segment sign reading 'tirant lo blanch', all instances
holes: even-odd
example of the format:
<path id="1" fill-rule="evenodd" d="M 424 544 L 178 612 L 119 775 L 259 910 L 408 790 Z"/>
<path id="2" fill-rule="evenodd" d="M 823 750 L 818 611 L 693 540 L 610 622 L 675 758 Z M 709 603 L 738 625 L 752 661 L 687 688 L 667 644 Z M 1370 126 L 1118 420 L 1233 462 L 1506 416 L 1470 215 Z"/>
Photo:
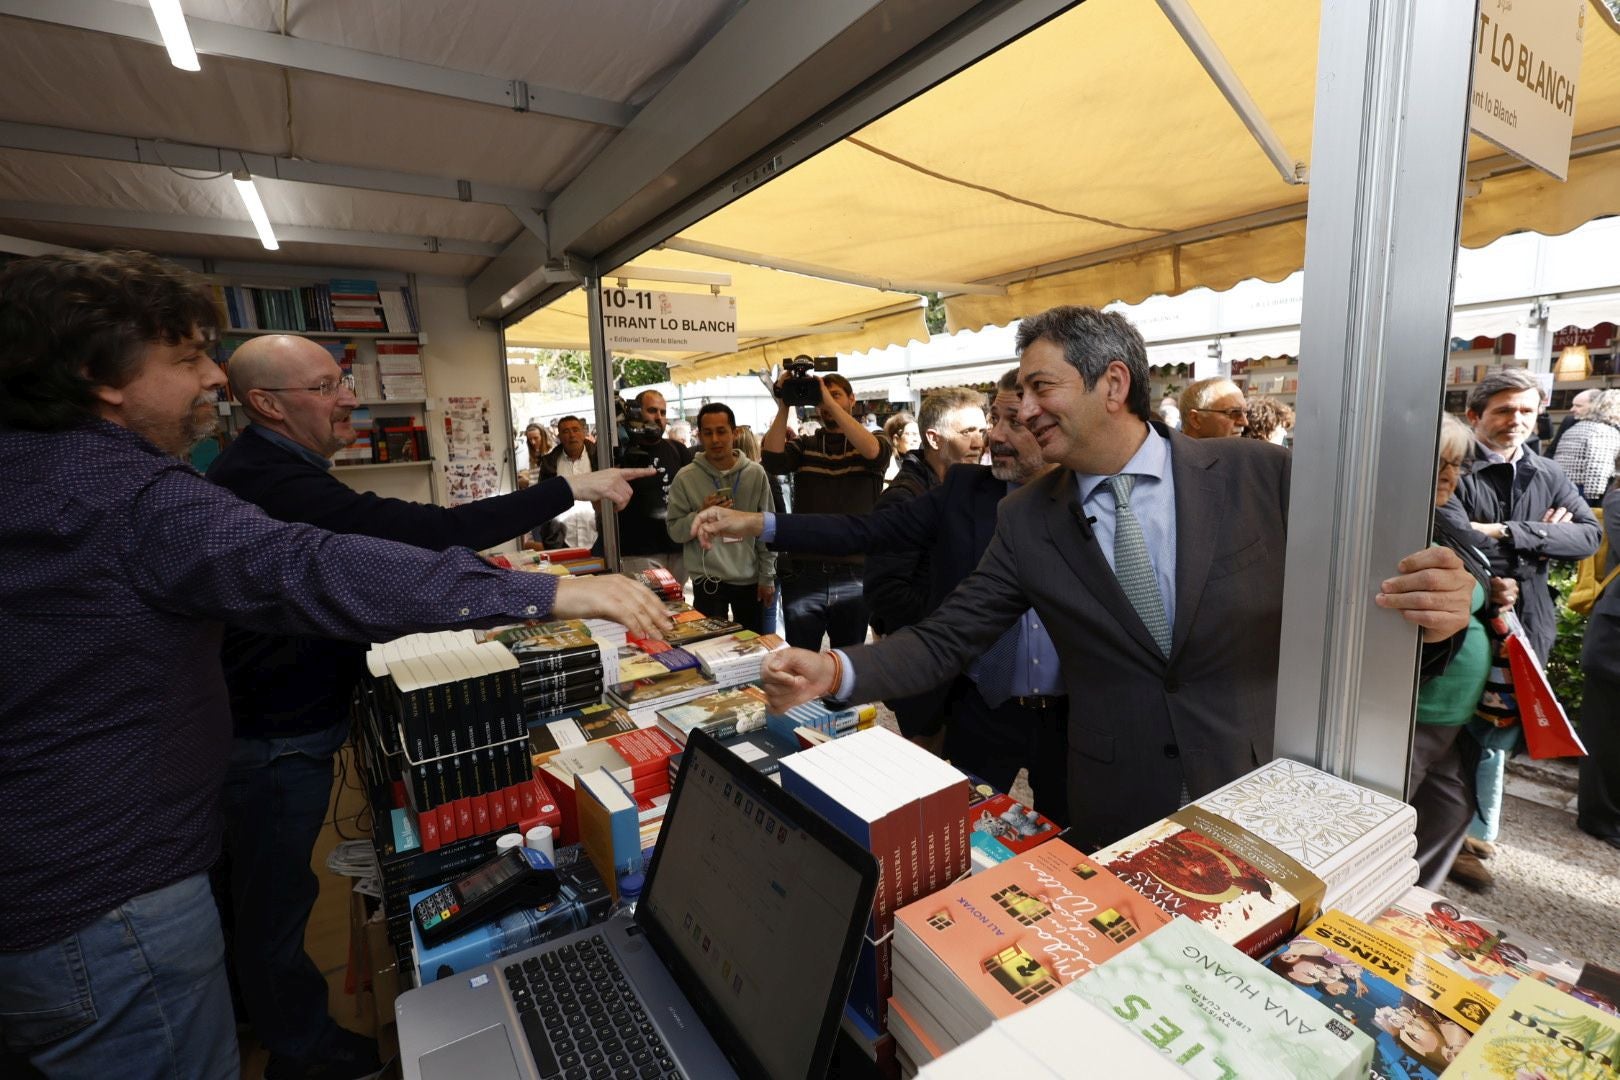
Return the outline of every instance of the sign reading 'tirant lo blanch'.
<path id="1" fill-rule="evenodd" d="M 1577 82 L 1589 0 L 1482 0 L 1478 24 L 1470 126 L 1473 131 L 1529 163 L 1563 181 L 1567 176 Z"/>
<path id="2" fill-rule="evenodd" d="M 678 293 L 603 287 L 601 294 L 606 343 L 611 348 L 672 352 L 735 352 L 737 339 L 735 297 L 702 293 Z"/>

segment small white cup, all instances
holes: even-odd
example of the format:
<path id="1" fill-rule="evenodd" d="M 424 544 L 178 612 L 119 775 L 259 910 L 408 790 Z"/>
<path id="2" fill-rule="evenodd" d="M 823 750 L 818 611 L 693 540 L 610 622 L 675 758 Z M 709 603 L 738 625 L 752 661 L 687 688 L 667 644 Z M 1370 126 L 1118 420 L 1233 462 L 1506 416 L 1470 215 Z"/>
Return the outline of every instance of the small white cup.
<path id="1" fill-rule="evenodd" d="M 546 856 L 548 860 L 555 864 L 555 859 L 553 831 L 549 825 L 540 824 L 529 829 L 525 838 L 525 846 L 540 852 Z"/>

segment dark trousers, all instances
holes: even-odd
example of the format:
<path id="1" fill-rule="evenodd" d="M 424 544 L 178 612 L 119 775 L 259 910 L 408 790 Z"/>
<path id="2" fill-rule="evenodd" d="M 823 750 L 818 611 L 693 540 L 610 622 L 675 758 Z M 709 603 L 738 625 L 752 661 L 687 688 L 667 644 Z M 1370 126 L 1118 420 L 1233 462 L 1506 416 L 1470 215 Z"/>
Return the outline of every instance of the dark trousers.
<path id="1" fill-rule="evenodd" d="M 311 856 L 327 816 L 333 780 L 333 756 L 347 731 L 347 724 L 331 735 L 337 743 L 325 753 L 320 736 L 291 740 L 236 739 L 225 787 L 226 844 L 233 922 L 232 956 L 244 1008 L 259 1040 L 274 1057 L 306 1062 L 321 1057 L 337 1025 L 329 1018 L 327 981 L 304 950 L 305 931 L 320 885 L 311 867 Z M 314 752 L 290 749 L 301 744 Z"/>
<path id="2" fill-rule="evenodd" d="M 1578 805 L 1578 826 L 1586 832 L 1620 846 L 1620 685 L 1589 674 L 1586 679 L 1579 732 L 1589 754 L 1579 760 Z"/>
<path id="3" fill-rule="evenodd" d="M 976 775 L 1000 791 L 1008 792 L 1020 768 L 1028 767 L 1034 808 L 1063 828 L 1069 824 L 1067 777 L 1067 709 L 1060 699 L 1054 707 L 1030 708 L 1011 700 L 991 709 L 970 679 L 959 678 L 950 697 L 944 755 L 959 768 Z"/>
<path id="4" fill-rule="evenodd" d="M 1418 723 L 1415 730 L 1408 789 L 1410 802 L 1416 811 L 1417 860 L 1420 868 L 1419 886 L 1440 891 L 1461 848 L 1475 813 L 1475 776 L 1478 760 L 1478 744 L 1459 726 Z"/>
<path id="5" fill-rule="evenodd" d="M 738 584 L 728 583 L 716 578 L 693 577 L 693 607 L 704 615 L 722 619 L 729 618 L 748 630 L 764 634 L 764 606 L 758 596 L 758 587 L 756 583 Z"/>
<path id="6" fill-rule="evenodd" d="M 863 570 L 862 565 L 795 559 L 791 567 L 778 572 L 784 603 L 785 638 L 790 646 L 819 651 L 824 633 L 834 648 L 864 643 L 867 630 L 867 610 L 864 598 Z"/>

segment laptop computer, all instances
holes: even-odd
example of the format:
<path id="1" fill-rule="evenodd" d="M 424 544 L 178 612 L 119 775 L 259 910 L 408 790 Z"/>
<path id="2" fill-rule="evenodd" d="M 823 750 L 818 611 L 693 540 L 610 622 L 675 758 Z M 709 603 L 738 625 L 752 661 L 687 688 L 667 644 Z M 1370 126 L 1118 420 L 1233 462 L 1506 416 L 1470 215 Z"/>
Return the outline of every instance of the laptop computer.
<path id="1" fill-rule="evenodd" d="M 822 1077 L 827 1069 L 879 875 L 875 857 L 712 738 L 697 730 L 689 738 L 642 895 L 632 919 L 618 918 L 403 994 L 395 1005 L 405 1080 L 465 1080 L 508 1077 L 629 1078 Z"/>

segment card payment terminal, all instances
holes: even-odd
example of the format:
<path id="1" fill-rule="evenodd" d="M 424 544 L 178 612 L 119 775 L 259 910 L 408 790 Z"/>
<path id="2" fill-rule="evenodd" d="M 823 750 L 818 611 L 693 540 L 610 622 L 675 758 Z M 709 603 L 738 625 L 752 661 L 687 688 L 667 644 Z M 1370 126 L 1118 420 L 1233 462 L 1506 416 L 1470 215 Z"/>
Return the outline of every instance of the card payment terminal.
<path id="1" fill-rule="evenodd" d="M 522 907 L 542 904 L 555 897 L 559 888 L 558 876 L 544 853 L 524 847 L 513 847 L 461 878 L 416 903 L 413 914 L 424 944 L 433 947 Z"/>

